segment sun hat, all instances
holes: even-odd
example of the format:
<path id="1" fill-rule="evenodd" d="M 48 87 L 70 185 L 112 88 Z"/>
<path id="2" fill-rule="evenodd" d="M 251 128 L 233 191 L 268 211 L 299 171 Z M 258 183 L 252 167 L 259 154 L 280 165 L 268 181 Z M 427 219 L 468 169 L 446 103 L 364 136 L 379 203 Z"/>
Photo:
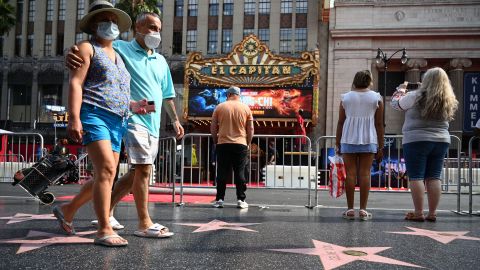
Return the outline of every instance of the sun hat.
<path id="1" fill-rule="evenodd" d="M 89 11 L 81 20 L 79 24 L 79 29 L 88 34 L 95 34 L 89 26 L 90 26 L 91 21 L 95 16 L 97 14 L 103 12 L 109 12 L 113 13 L 117 16 L 118 20 L 117 24 L 120 32 L 125 32 L 129 30 L 131 26 L 132 22 L 130 16 L 125 12 L 119 9 L 114 8 L 113 4 L 107 1 L 102 1 L 98 0 L 91 3 L 89 7 Z"/>
<path id="2" fill-rule="evenodd" d="M 239 88 L 235 86 L 230 86 L 232 87 L 228 88 L 227 93 L 230 94 L 240 95 L 240 88 Z"/>

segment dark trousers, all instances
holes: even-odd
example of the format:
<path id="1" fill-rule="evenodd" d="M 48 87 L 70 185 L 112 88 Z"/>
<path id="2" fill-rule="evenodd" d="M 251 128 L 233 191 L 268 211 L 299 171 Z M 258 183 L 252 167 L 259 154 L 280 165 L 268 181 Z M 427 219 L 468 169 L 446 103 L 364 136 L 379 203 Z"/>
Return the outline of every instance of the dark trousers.
<path id="1" fill-rule="evenodd" d="M 216 146 L 217 160 L 217 191 L 216 200 L 220 199 L 224 200 L 227 180 L 231 177 L 233 168 L 236 190 L 237 199 L 243 201 L 246 197 L 245 193 L 246 189 L 245 169 L 247 160 L 247 154 L 248 150 L 247 146 L 240 144 L 219 144 Z"/>

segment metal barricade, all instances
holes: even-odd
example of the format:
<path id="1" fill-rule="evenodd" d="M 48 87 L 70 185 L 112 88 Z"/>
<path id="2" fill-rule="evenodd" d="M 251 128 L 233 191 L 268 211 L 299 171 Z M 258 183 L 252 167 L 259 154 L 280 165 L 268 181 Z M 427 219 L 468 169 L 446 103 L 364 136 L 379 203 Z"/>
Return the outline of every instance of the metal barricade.
<path id="1" fill-rule="evenodd" d="M 385 135 L 384 148 L 384 156 L 381 164 L 372 164 L 371 189 L 378 191 L 409 191 L 408 174 L 403 156 L 402 135 Z M 458 137 L 451 135 L 451 140 L 450 149 L 456 149 L 456 151 L 448 151 L 448 155 L 445 159 L 445 163 L 442 175 L 442 187 L 444 191 L 449 191 L 454 185 L 458 187 L 458 207 L 457 211 L 460 211 L 460 191 L 462 186 L 467 186 L 466 175 L 467 171 L 461 168 L 461 141 Z M 316 167 L 320 175 L 320 189 L 327 189 L 329 182 L 329 167 L 328 156 L 335 156 L 335 136 L 323 136 L 316 140 Z M 316 193 L 314 201 L 318 202 L 318 196 Z"/>
<path id="2" fill-rule="evenodd" d="M 159 139 L 158 153 L 156 158 L 155 163 L 152 169 L 153 171 L 152 179 L 150 184 L 155 188 L 161 189 L 160 191 L 163 193 L 172 193 L 172 202 L 176 201 L 175 200 L 176 189 L 176 181 L 178 177 L 178 173 L 177 168 L 181 168 L 177 164 L 177 140 L 173 137 L 165 137 Z"/>
<path id="3" fill-rule="evenodd" d="M 311 184 L 312 178 L 317 179 L 317 173 L 311 161 L 312 160 L 311 143 L 308 137 L 300 135 L 254 135 L 248 154 L 248 160 L 245 170 L 247 186 L 257 188 L 308 188 L 308 199 L 307 206 L 311 206 L 310 196 L 310 192 L 312 188 Z M 215 187 L 216 183 L 217 165 L 214 145 L 210 134 L 193 133 L 191 134 L 186 134 L 182 140 L 181 148 L 180 171 L 181 184 L 180 191 L 180 204 L 183 204 L 184 187 L 189 187 L 210 188 Z M 233 176 L 228 184 L 234 184 L 234 179 Z M 301 144 L 301 139 L 305 139 L 305 144 Z"/>
<path id="4" fill-rule="evenodd" d="M 480 136 L 473 136 L 469 141 L 468 149 L 469 163 L 468 184 L 469 182 L 469 207 L 468 214 L 473 215 L 479 215 L 480 217 L 480 209 L 473 213 L 473 187 L 474 181 L 475 181 L 477 185 L 480 180 L 479 177 L 480 166 L 478 165 L 478 161 L 476 166 L 474 166 L 473 161 L 473 142 L 478 139 L 480 140 Z"/>
<path id="5" fill-rule="evenodd" d="M 30 167 L 43 156 L 44 140 L 41 134 L 35 133 L 10 133 L 0 132 L 0 182 L 13 182 L 13 176 L 18 170 Z"/>

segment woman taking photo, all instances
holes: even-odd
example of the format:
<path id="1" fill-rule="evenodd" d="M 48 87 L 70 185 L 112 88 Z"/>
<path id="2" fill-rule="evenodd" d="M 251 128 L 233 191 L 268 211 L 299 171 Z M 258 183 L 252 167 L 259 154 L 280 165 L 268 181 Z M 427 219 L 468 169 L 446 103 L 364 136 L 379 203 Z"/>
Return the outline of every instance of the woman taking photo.
<path id="1" fill-rule="evenodd" d="M 440 177 L 443 167 L 444 158 L 450 145 L 449 123 L 453 118 L 458 105 L 447 74 L 443 69 L 437 67 L 428 70 L 424 75 L 422 83 L 418 90 L 407 92 L 407 83 L 401 84 L 393 95 L 391 105 L 396 110 L 405 111 L 405 121 L 402 129 L 403 137 L 403 146 L 412 197 L 415 210 L 406 214 L 405 219 L 413 221 L 436 221 L 436 210 L 439 203 L 441 192 L 441 184 Z M 428 193 L 428 200 L 429 212 L 425 218 L 423 210 L 425 186 Z"/>

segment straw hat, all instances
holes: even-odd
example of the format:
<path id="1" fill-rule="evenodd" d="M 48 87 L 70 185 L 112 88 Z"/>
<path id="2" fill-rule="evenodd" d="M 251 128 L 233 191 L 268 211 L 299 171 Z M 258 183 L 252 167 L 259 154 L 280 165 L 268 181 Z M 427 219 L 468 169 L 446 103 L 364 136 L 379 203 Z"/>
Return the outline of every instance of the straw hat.
<path id="1" fill-rule="evenodd" d="M 79 24 L 79 29 L 88 34 L 94 34 L 89 26 L 90 26 L 91 21 L 95 16 L 97 14 L 103 12 L 109 12 L 113 13 L 117 16 L 118 20 L 118 25 L 120 32 L 125 32 L 129 30 L 131 26 L 132 22 L 130 16 L 125 12 L 119 9 L 115 8 L 110 2 L 106 1 L 94 1 L 89 7 L 89 12 L 81 20 Z"/>

